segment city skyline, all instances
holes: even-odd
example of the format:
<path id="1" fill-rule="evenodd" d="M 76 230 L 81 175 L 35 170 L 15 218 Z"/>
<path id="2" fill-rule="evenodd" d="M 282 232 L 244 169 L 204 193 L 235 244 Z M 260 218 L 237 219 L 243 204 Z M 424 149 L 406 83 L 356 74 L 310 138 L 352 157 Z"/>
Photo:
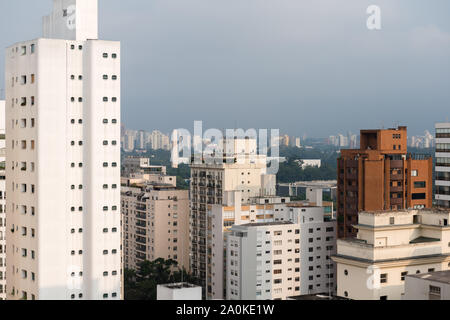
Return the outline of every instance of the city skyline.
<path id="1" fill-rule="evenodd" d="M 450 6 L 446 1 L 434 1 L 432 6 L 416 1 L 399 0 L 394 3 L 384 0 L 376 1 L 382 10 L 382 31 L 369 31 L 366 27 L 366 9 L 370 1 L 348 1 L 344 4 L 323 0 L 310 3 L 286 0 L 277 3 L 276 7 L 251 0 L 224 3 L 193 0 L 188 3 L 180 1 L 154 1 L 150 3 L 135 0 L 127 2 L 127 6 L 118 0 L 100 1 L 100 37 L 108 39 L 118 38 L 122 40 L 126 57 L 123 67 L 123 120 L 129 127 L 147 130 L 158 127 L 164 133 L 176 128 L 189 128 L 195 120 L 203 120 L 208 127 L 278 128 L 291 135 L 328 136 L 344 128 L 357 132 L 360 127 L 377 129 L 397 126 L 394 122 L 401 120 L 400 125 L 407 125 L 411 134 L 417 134 L 448 116 L 445 109 L 450 103 L 450 94 L 445 86 L 450 80 L 450 64 L 447 57 L 450 52 L 450 25 L 445 15 Z M 3 48 L 19 39 L 33 39 L 40 35 L 40 16 L 50 9 L 50 0 L 33 1 L 18 0 L 0 3 L 1 12 L 13 12 L 16 25 L 0 41 Z M 0 22 L 2 29 L 10 29 L 8 18 Z M 5 87 L 4 79 L 0 79 L 0 89 Z M 0 52 L 0 59 L 4 59 L 4 52 Z"/>
<path id="2" fill-rule="evenodd" d="M 139 0 L 40 0 L 25 4 L 25 0 L 0 4 L 0 11 L 12 13 L 8 20 L 0 18 L 0 28 L 11 31 L 0 38 L 0 56 L 0 159 L 0 300 L 158 300 L 257 301 L 250 305 L 220 302 L 221 314 L 258 314 L 244 311 L 277 300 L 450 300 L 450 123 L 446 114 L 450 101 L 450 36 L 449 3 L 439 0 L 426 6 L 419 0 L 311 0 L 189 0 Z M 196 313 L 219 313 L 218 308 L 194 307 Z M 184 308 L 176 315 L 195 315 Z"/>

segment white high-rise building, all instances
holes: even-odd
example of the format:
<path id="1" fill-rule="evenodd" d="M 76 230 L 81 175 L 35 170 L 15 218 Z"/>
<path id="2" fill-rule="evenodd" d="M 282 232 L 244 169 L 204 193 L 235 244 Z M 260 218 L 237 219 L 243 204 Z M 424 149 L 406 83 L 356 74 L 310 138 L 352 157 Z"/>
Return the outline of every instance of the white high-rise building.
<path id="1" fill-rule="evenodd" d="M 226 296 L 227 300 L 284 300 L 288 297 L 296 295 L 300 289 L 300 233 L 297 225 L 291 222 L 252 223 L 241 225 L 235 225 L 231 228 L 227 244 L 227 281 Z"/>
<path id="2" fill-rule="evenodd" d="M 43 19 L 44 37 L 11 45 L 6 52 L 6 124 L 8 161 L 6 167 L 7 185 L 7 240 L 8 263 L 7 272 L 7 299 L 120 299 L 122 295 L 121 281 L 122 275 L 121 249 L 120 182 L 120 42 L 98 40 L 98 0 L 53 0 L 53 13 Z"/>
<path id="3" fill-rule="evenodd" d="M 221 150 L 226 152 L 226 156 L 215 163 L 208 161 L 207 156 L 200 161 L 194 161 L 191 165 L 190 207 L 191 229 L 191 270 L 194 276 L 200 279 L 200 284 L 204 288 L 207 300 L 213 298 L 212 286 L 208 284 L 212 282 L 212 252 L 210 248 L 210 242 L 212 226 L 212 218 L 208 215 L 209 207 L 216 204 L 221 205 L 229 201 L 223 198 L 234 194 L 230 191 L 240 191 L 240 203 L 245 204 L 249 203 L 251 198 L 263 194 L 271 194 L 275 193 L 273 185 L 267 181 L 275 178 L 267 174 L 266 156 L 256 154 L 257 146 L 257 139 L 231 139 L 221 141 Z"/>
<path id="4" fill-rule="evenodd" d="M 5 101 L 0 101 L 0 300 L 6 299 L 6 216 L 5 212 L 6 206 L 6 199 L 5 168 L 6 143 L 5 136 Z"/>
<path id="5" fill-rule="evenodd" d="M 435 169 L 436 173 L 435 184 L 435 195 L 436 205 L 439 207 L 443 207 L 450 208 L 450 123 L 436 123 L 436 151 L 435 156 L 436 160 Z"/>

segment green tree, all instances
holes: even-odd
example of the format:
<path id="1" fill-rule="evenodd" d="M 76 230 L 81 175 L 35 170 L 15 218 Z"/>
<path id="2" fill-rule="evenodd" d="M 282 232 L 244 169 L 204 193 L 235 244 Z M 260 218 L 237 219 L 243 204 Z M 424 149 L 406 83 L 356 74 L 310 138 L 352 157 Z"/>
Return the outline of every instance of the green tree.
<path id="1" fill-rule="evenodd" d="M 167 260 L 160 258 L 153 261 L 145 261 L 139 264 L 137 271 L 126 269 L 124 271 L 125 300 L 156 300 L 157 294 L 157 285 L 163 284 L 183 282 L 188 282 L 194 284 L 198 284 L 198 280 L 186 272 L 185 268 L 179 269 L 177 261 L 171 259 Z"/>

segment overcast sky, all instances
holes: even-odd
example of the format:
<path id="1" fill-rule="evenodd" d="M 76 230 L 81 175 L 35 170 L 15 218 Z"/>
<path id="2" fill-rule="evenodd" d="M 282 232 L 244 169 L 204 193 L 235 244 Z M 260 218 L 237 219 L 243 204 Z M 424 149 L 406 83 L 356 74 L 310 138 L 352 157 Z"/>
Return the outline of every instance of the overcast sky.
<path id="1" fill-rule="evenodd" d="M 122 41 L 122 120 L 127 128 L 148 130 L 157 129 L 168 132 L 174 128 L 193 129 L 193 120 L 204 120 L 204 128 L 275 128 L 292 135 L 326 136 L 340 132 L 357 132 L 362 128 L 392 127 L 398 123 L 409 127 L 410 134 L 420 134 L 426 129 L 432 130 L 435 123 L 450 117 L 450 0 L 167 0 L 100 0 L 100 39 Z M 0 0 L 0 46 L 4 48 L 16 42 L 41 37 L 41 17 L 51 11 L 51 0 Z M 382 31 L 368 31 L 366 9 L 371 3 L 381 7 Z M 0 53 L 0 74 L 4 74 L 4 49 Z M 4 75 L 0 79 L 0 88 L 4 88 Z"/>

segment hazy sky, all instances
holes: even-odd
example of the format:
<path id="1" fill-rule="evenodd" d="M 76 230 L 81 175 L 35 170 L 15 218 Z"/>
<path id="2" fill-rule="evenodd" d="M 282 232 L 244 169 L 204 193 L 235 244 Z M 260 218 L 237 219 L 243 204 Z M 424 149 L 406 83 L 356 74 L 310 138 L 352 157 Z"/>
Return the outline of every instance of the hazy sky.
<path id="1" fill-rule="evenodd" d="M 292 135 L 326 136 L 340 132 L 356 132 L 363 128 L 392 127 L 398 123 L 408 126 L 410 134 L 420 134 L 426 129 L 432 130 L 435 123 L 450 117 L 450 0 L 167 0 L 100 0 L 100 38 L 122 41 L 122 121 L 128 128 L 149 130 L 158 129 L 167 132 L 174 128 L 193 129 L 193 120 L 204 120 L 204 128 L 275 128 Z M 41 37 L 41 17 L 51 11 L 51 0 L 0 0 L 0 46 L 4 48 L 16 42 Z M 371 3 L 381 7 L 382 31 L 368 31 L 366 9 Z M 4 49 L 0 53 L 0 74 L 4 74 Z M 4 75 L 0 80 L 0 88 L 4 88 Z"/>

